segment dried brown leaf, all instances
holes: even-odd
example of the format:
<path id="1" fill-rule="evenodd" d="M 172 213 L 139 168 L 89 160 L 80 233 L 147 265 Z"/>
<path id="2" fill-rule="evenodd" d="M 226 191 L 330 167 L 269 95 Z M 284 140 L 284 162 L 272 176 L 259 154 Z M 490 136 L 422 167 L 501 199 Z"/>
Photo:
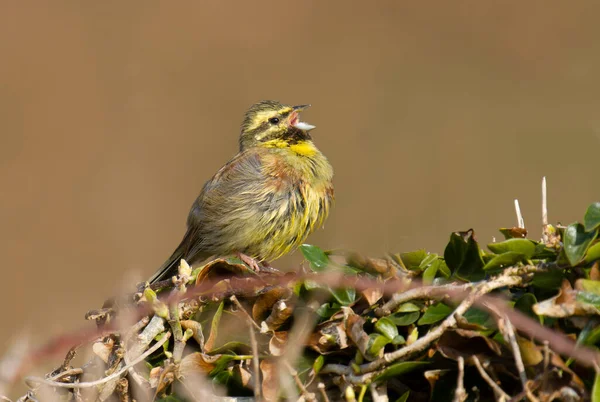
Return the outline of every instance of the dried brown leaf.
<path id="1" fill-rule="evenodd" d="M 278 392 L 279 388 L 279 379 L 277 373 L 277 364 L 270 360 L 262 360 L 260 363 L 260 368 L 262 375 L 262 379 L 263 379 L 261 388 L 264 400 L 267 401 L 277 401 Z"/>
<path id="2" fill-rule="evenodd" d="M 291 293 L 290 289 L 278 286 L 272 286 L 264 289 L 257 298 L 252 308 L 252 317 L 257 322 L 263 321 L 271 312 L 275 303 L 282 299 L 288 299 Z"/>

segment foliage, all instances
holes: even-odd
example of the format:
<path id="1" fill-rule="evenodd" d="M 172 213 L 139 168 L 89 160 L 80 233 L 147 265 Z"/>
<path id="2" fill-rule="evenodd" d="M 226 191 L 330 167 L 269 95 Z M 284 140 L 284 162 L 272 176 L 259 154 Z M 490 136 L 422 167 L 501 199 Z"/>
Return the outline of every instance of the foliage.
<path id="1" fill-rule="evenodd" d="M 123 312 L 131 313 L 132 304 L 138 310 L 140 323 L 134 330 L 138 337 L 116 330 L 95 342 L 95 364 L 104 365 L 107 374 L 127 367 L 126 355 L 135 349 L 137 356 L 162 340 L 162 346 L 146 357 L 146 367 L 135 366 L 118 377 L 118 382 L 108 382 L 96 389 L 97 395 L 118 394 L 123 401 L 133 389 L 162 401 L 217 399 L 217 393 L 249 399 L 260 395 L 263 399 L 344 400 L 372 401 L 384 395 L 393 401 L 505 400 L 533 395 L 540 400 L 600 400 L 600 378 L 591 367 L 598 362 L 600 335 L 600 239 L 600 202 L 590 205 L 581 222 L 564 227 L 546 226 L 543 241 L 528 239 L 523 228 L 500 229 L 506 240 L 481 246 L 473 230 L 452 233 L 442 256 L 422 250 L 391 255 L 387 258 L 366 258 L 350 253 L 339 255 L 308 244 L 300 247 L 308 265 L 296 273 L 256 273 L 237 259 L 217 259 L 193 271 L 183 262 L 174 280 L 141 285 L 136 294 L 88 315 L 106 329 Z"/>

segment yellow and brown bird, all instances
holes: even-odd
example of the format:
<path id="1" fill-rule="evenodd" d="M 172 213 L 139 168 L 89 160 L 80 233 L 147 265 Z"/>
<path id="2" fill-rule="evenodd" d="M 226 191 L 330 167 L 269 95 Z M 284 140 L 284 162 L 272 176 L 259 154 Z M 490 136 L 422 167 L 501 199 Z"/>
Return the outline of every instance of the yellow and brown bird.
<path id="1" fill-rule="evenodd" d="M 191 264 L 204 260 L 211 256 L 237 254 L 254 268 L 258 268 L 257 262 L 269 261 L 278 258 L 299 246 L 314 229 L 323 225 L 333 201 L 332 168 L 325 156 L 315 146 L 309 133 L 315 127 L 300 120 L 298 113 L 310 105 L 288 106 L 275 101 L 262 101 L 253 105 L 246 113 L 241 128 L 239 152 L 207 182 L 192 206 L 187 219 L 187 231 L 182 241 L 172 255 L 150 279 L 151 283 L 166 279 L 176 274 L 179 261 L 183 258 Z"/>

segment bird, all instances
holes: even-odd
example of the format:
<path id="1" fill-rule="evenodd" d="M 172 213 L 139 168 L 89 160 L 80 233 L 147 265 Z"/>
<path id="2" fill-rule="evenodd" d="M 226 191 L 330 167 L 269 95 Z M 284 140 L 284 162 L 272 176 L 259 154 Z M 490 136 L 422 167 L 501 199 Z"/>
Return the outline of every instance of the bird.
<path id="1" fill-rule="evenodd" d="M 207 260 L 211 256 L 236 255 L 255 271 L 260 271 L 259 262 L 264 265 L 294 250 L 316 229 L 322 227 L 334 202 L 333 177 L 333 168 L 327 159 L 315 145 L 310 133 L 316 127 L 300 120 L 299 113 L 311 105 L 289 106 L 273 100 L 265 100 L 252 105 L 246 112 L 242 122 L 239 138 L 239 152 L 205 183 L 199 195 L 193 203 L 187 218 L 187 230 L 178 247 L 149 280 L 150 284 L 169 279 L 176 275 L 180 261 L 184 259 L 190 265 Z"/>

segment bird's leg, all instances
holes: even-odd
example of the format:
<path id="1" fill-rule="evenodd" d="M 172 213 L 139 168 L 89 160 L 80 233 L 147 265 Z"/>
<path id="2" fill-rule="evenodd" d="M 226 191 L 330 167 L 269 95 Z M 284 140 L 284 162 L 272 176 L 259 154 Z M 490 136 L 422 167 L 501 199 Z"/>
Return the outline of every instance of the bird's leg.
<path id="1" fill-rule="evenodd" d="M 253 258 L 243 253 L 238 253 L 238 257 L 254 271 L 256 272 L 260 272 L 261 270 L 260 266 L 259 266 L 257 261 Z"/>

